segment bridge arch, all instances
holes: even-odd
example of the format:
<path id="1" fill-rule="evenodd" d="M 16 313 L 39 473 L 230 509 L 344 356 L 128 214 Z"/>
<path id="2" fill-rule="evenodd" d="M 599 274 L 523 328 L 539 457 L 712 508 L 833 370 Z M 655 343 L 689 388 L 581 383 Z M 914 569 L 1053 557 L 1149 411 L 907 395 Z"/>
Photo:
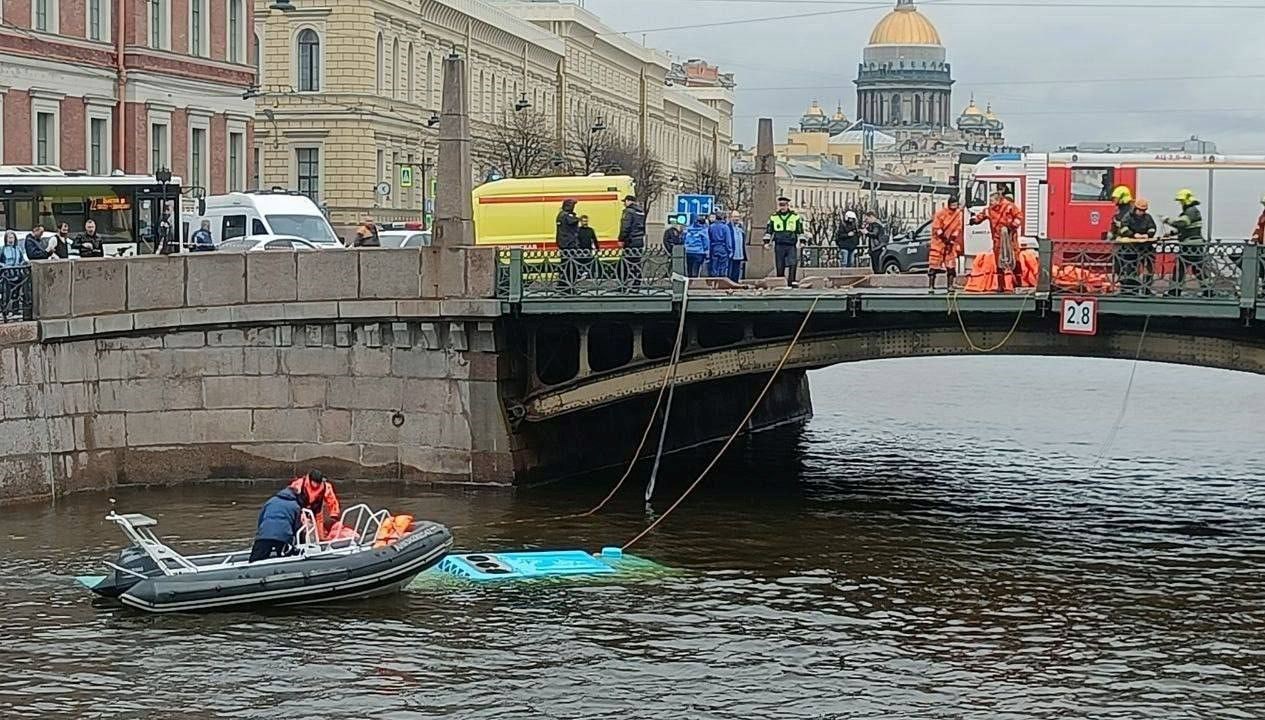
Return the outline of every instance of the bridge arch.
<path id="1" fill-rule="evenodd" d="M 1001 344 L 994 354 L 1133 359 L 1235 370 L 1265 375 L 1265 339 L 1250 331 L 1193 333 L 1184 328 L 1152 324 L 1144 337 L 1142 318 L 1126 327 L 1105 328 L 1091 337 L 1062 335 L 1047 322 L 1021 324 L 1014 329 L 996 326 L 969 332 L 974 346 L 987 348 Z M 784 370 L 816 369 L 849 362 L 893 358 L 972 355 L 980 353 L 972 348 L 960 326 L 904 327 L 826 332 L 803 337 L 788 356 Z M 523 402 L 527 420 L 543 420 L 658 391 L 668 367 L 666 359 L 646 362 L 609 373 L 593 375 L 533 393 Z M 772 373 L 786 351 L 788 338 L 694 353 L 682 359 L 676 370 L 677 385 L 688 385 L 741 376 Z"/>

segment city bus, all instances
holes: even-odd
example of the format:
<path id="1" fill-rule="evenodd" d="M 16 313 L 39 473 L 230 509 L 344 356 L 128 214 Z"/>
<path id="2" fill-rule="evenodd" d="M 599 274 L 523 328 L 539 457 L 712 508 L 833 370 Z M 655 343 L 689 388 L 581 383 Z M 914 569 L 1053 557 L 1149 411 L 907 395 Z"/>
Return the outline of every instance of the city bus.
<path id="1" fill-rule="evenodd" d="M 178 220 L 182 187 L 180 178 L 174 177 L 162 184 L 155 176 L 115 174 L 103 176 L 64 170 L 49 166 L 0 166 L 0 230 L 14 230 L 22 240 L 36 224 L 43 225 L 47 233 L 55 234 L 60 223 L 67 222 L 72 237 L 83 231 L 87 220 L 94 219 L 107 256 L 157 253 L 161 242 L 161 228 L 169 228 L 182 245 L 188 229 Z"/>

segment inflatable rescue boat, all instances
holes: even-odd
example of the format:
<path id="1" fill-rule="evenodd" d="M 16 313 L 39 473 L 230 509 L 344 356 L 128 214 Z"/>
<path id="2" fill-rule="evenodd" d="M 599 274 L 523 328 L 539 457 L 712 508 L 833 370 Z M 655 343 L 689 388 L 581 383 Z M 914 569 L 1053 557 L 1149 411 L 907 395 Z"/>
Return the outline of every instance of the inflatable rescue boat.
<path id="1" fill-rule="evenodd" d="M 366 505 L 357 505 L 344 512 L 339 526 L 324 539 L 318 539 L 311 511 L 304 509 L 304 526 L 296 536 L 291 555 L 249 562 L 250 549 L 185 557 L 154 536 L 155 520 L 143 514 L 110 512 L 106 519 L 117 524 L 130 542 L 115 562 L 106 562 L 112 573 L 102 576 L 84 576 L 76 579 L 99 596 L 115 599 L 127 606 L 154 613 L 209 611 L 264 605 L 306 604 L 375 596 L 398 591 L 420 573 L 441 562 L 454 542 L 448 528 L 432 522 L 415 522 L 409 515 L 391 517 L 385 510 L 373 511 Z"/>

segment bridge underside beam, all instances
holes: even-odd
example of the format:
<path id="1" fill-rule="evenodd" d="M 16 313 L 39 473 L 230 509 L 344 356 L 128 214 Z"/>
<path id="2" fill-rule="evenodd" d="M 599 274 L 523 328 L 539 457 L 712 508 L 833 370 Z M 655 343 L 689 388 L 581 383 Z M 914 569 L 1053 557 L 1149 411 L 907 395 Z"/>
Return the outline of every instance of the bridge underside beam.
<path id="1" fill-rule="evenodd" d="M 1005 341 L 995 354 L 1099 357 L 1143 360 L 1221 368 L 1265 374 L 1265 338 L 1249 330 L 1221 335 L 1189 335 L 1162 328 L 1148 332 L 1139 350 L 1142 322 L 1136 319 L 1102 328 L 1096 337 L 1061 335 L 1046 322 L 1025 323 L 1008 335 L 1009 327 L 994 327 L 972 331 L 970 344 L 959 327 L 863 330 L 804 338 L 793 348 L 784 368 L 789 369 L 814 369 L 847 362 L 889 358 L 977 354 L 971 346 L 989 348 Z M 536 394 L 525 403 L 527 420 L 542 420 L 644 394 L 658 392 L 668 368 L 665 360 L 629 370 L 592 377 L 577 383 Z M 729 348 L 683 359 L 678 365 L 675 375 L 678 387 L 723 378 L 772 372 L 786 351 L 787 341 L 783 340 Z"/>

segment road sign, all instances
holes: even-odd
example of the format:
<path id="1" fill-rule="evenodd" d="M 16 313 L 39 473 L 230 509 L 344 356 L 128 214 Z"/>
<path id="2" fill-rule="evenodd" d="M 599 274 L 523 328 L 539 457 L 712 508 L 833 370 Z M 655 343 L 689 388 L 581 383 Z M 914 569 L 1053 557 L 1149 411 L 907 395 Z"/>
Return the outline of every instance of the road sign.
<path id="1" fill-rule="evenodd" d="M 1097 335 L 1097 303 L 1095 298 L 1064 298 L 1062 302 L 1059 329 L 1062 334 Z"/>
<path id="2" fill-rule="evenodd" d="M 686 214 L 691 216 L 706 215 L 712 212 L 715 199 L 714 195 L 692 194 L 678 194 L 676 197 L 676 212 L 679 214 Z"/>
<path id="3" fill-rule="evenodd" d="M 413 167 L 408 165 L 404 165 L 400 167 L 399 178 L 399 187 L 404 188 L 411 188 L 413 185 Z"/>

